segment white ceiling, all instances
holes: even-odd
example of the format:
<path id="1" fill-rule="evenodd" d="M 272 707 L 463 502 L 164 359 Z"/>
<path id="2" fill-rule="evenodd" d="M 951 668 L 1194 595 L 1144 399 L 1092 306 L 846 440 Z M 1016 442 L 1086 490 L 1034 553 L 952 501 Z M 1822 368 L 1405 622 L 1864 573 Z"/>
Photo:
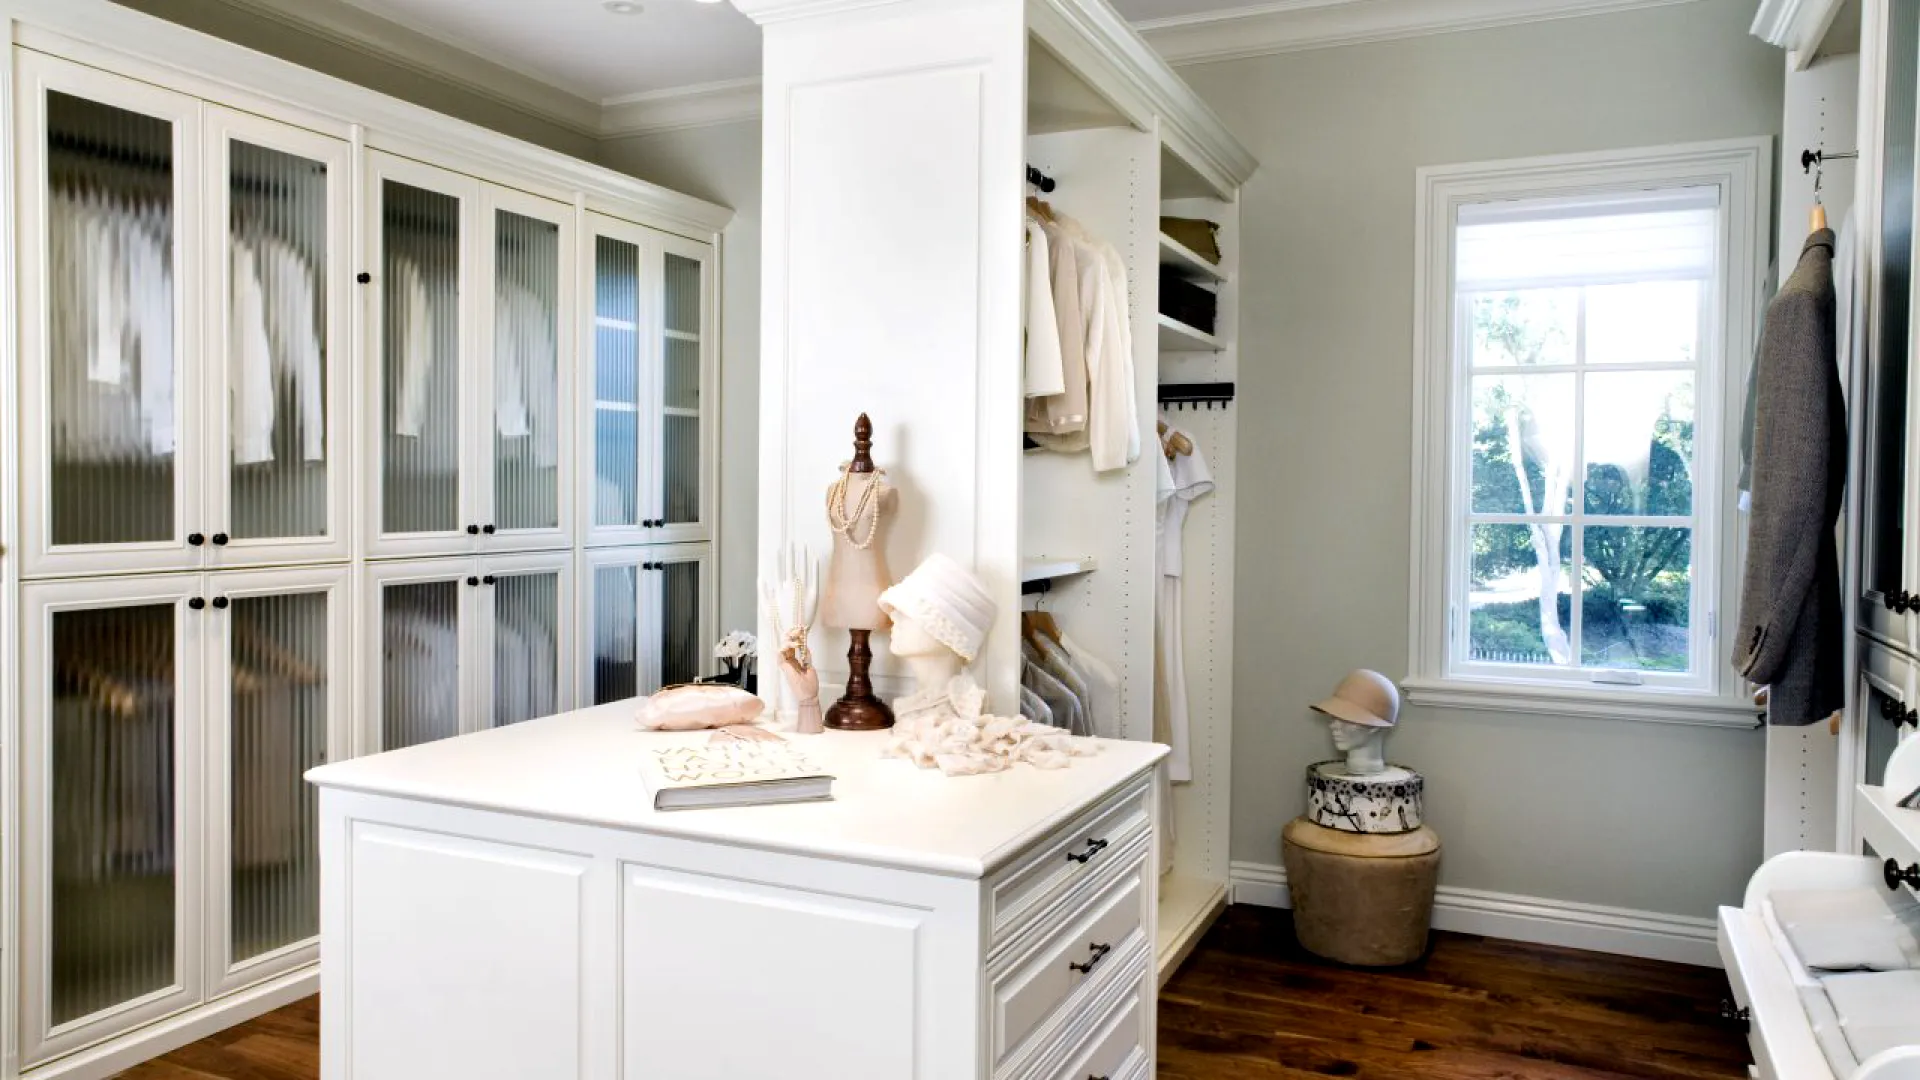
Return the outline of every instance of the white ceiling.
<path id="1" fill-rule="evenodd" d="M 634 0 L 644 9 L 638 14 L 619 15 L 607 11 L 600 0 L 345 0 L 357 7 L 592 102 L 606 104 L 651 91 L 755 77 L 760 69 L 760 31 L 730 4 L 677 0 Z"/>

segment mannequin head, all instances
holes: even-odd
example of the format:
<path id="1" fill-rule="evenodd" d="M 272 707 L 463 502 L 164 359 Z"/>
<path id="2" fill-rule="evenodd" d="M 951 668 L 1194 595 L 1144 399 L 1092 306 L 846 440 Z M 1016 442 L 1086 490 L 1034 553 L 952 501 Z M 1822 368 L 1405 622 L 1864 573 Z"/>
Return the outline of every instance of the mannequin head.
<path id="1" fill-rule="evenodd" d="M 956 652 L 933 636 L 919 619 L 901 613 L 893 618 L 889 642 L 890 653 L 904 662 L 914 680 L 917 691 L 945 685 L 963 669 L 964 661 Z"/>
<path id="2" fill-rule="evenodd" d="M 996 614 L 992 598 L 974 574 L 947 556 L 935 554 L 879 597 L 878 605 L 893 622 L 889 650 L 907 664 L 915 680 L 917 694 L 942 689 L 978 655 Z"/>
<path id="3" fill-rule="evenodd" d="M 1346 773 L 1359 776 L 1378 774 L 1387 770 L 1384 754 L 1384 734 L 1389 729 L 1346 722 L 1337 718 L 1330 718 L 1332 738 L 1336 749 L 1346 755 Z"/>
<path id="4" fill-rule="evenodd" d="M 1398 723 L 1399 693 L 1392 681 L 1374 671 L 1357 670 L 1344 677 L 1332 696 L 1311 707 L 1329 719 L 1332 738 L 1337 750 L 1346 755 L 1346 771 L 1348 775 L 1362 776 L 1379 774 L 1388 770 L 1384 755 L 1385 735 Z"/>

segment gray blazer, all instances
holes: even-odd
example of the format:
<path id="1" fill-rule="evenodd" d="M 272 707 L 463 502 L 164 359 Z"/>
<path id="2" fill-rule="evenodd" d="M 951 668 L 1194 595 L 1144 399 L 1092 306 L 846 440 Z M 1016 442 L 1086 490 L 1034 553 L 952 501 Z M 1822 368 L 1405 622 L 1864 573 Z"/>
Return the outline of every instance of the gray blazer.
<path id="1" fill-rule="evenodd" d="M 1821 721 L 1844 705 L 1843 614 L 1835 527 L 1842 509 L 1847 465 L 1845 408 L 1836 358 L 1836 310 L 1833 274 L 1834 232 L 1823 229 L 1809 237 L 1794 272 L 1767 308 L 1753 387 L 1754 428 L 1752 501 L 1740 619 L 1733 641 L 1733 667 L 1749 681 L 1769 687 L 1768 720 L 1772 724 L 1803 725 Z"/>

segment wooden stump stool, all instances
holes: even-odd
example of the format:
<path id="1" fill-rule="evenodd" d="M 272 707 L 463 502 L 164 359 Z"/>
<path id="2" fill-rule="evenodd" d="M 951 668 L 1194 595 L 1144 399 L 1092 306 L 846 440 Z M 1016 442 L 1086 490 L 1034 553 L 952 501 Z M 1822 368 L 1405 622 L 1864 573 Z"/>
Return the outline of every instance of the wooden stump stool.
<path id="1" fill-rule="evenodd" d="M 1441 847 L 1438 835 L 1428 826 L 1397 834 L 1364 834 L 1324 828 L 1301 816 L 1283 829 L 1283 855 L 1298 941 L 1307 950 L 1326 959 L 1358 966 L 1380 967 L 1411 963 L 1424 955 L 1431 921 Z"/>

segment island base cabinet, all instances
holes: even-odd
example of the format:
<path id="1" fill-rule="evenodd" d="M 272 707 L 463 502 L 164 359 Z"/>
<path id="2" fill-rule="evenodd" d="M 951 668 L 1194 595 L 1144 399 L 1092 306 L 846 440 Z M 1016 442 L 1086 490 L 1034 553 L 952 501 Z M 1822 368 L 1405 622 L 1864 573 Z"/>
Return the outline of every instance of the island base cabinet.
<path id="1" fill-rule="evenodd" d="M 1144 774 L 1057 828 L 1039 830 L 982 875 L 932 869 L 863 852 L 764 847 L 729 836 L 725 824 L 747 814 L 805 813 L 805 807 L 687 812 L 656 833 L 329 785 L 320 769 L 323 883 L 322 1070 L 323 1080 L 412 1080 L 421 1076 L 617 1080 L 698 1080 L 764 1076 L 795 1080 L 1021 1080 L 1067 1076 L 1084 1064 L 1131 1077 L 1151 1076 L 1153 1007 L 1151 834 L 1137 835 L 1017 926 L 993 931 L 989 899 L 1009 874 L 1030 873 L 1034 858 L 1059 859 L 1063 842 L 1081 846 L 1114 807 L 1151 799 Z M 995 1006 L 1011 993 L 1021 1005 L 1016 1026 Z M 676 827 L 697 813 L 715 824 L 689 835 Z M 645 798 L 638 782 L 617 803 Z M 605 817 L 632 813 L 609 803 Z"/>

